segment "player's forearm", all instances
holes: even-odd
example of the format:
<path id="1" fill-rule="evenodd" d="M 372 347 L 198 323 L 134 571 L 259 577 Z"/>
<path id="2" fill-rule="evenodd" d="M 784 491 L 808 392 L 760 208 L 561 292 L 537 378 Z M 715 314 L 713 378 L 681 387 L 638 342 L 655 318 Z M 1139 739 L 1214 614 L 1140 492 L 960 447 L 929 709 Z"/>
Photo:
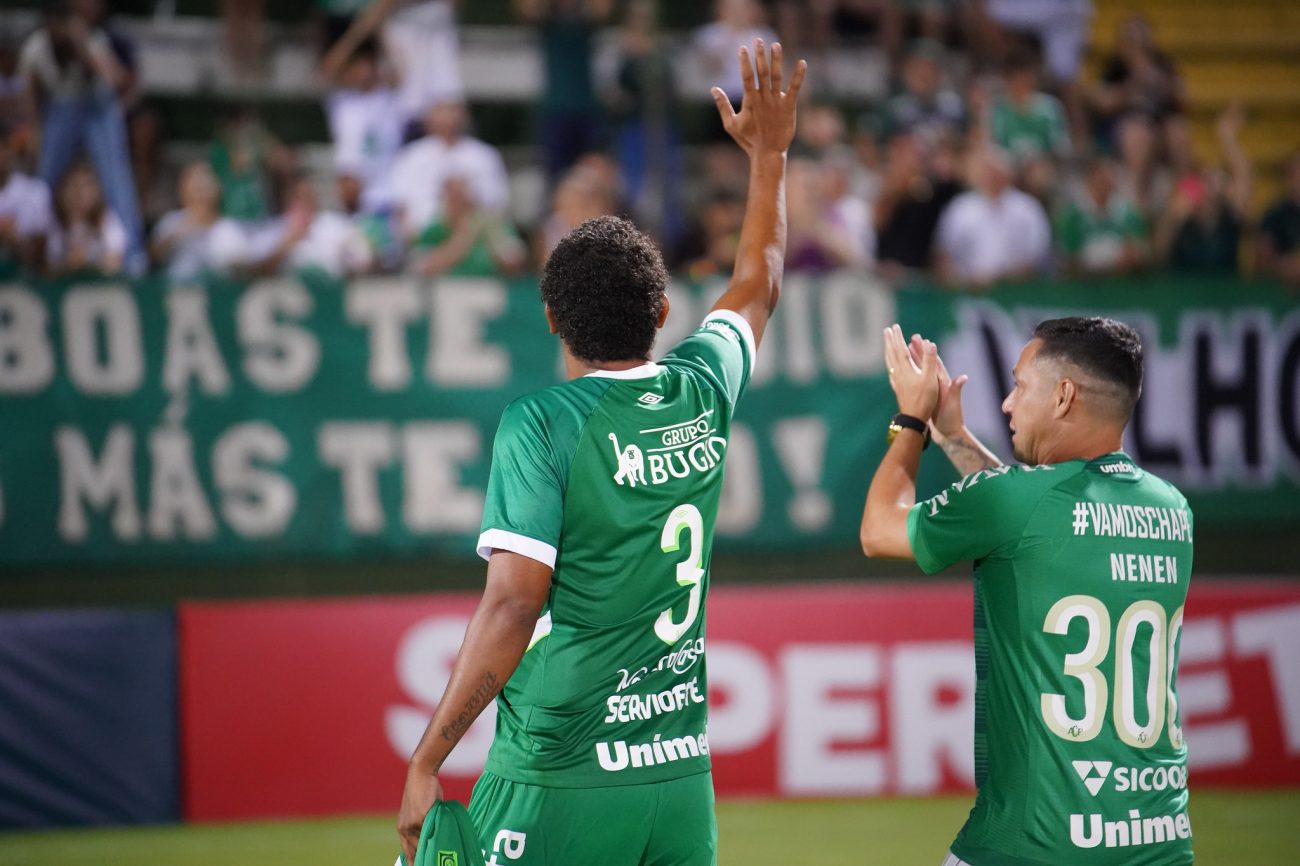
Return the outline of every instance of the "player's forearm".
<path id="1" fill-rule="evenodd" d="M 907 513 L 915 503 L 916 481 L 924 440 L 920 434 L 908 429 L 900 432 L 887 451 L 871 482 L 868 493 L 860 531 L 860 541 L 864 552 L 868 557 L 897 558 L 912 558 L 911 545 L 907 535 Z"/>
<path id="2" fill-rule="evenodd" d="M 538 613 L 531 603 L 510 598 L 490 598 L 486 595 L 470 622 L 446 690 L 411 758 L 412 766 L 426 773 L 435 774 L 472 724 L 501 690 L 520 662 L 535 627 Z"/>
<path id="3" fill-rule="evenodd" d="M 785 184 L 786 158 L 784 152 L 755 155 L 751 160 L 748 199 L 738 245 L 735 268 L 727 294 L 735 309 L 756 304 L 769 314 L 775 307 L 778 299 L 783 271 L 787 229 L 786 225 Z"/>
<path id="4" fill-rule="evenodd" d="M 964 476 L 978 471 L 1003 466 L 1001 459 L 980 442 L 964 425 L 957 434 L 951 437 L 944 436 L 934 429 L 933 437 L 957 471 Z"/>

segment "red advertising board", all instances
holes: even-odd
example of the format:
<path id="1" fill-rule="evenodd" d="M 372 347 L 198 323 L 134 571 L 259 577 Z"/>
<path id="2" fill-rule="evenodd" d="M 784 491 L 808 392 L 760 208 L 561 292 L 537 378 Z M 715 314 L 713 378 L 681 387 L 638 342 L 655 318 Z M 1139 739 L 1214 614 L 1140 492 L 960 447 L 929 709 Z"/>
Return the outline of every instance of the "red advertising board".
<path id="1" fill-rule="evenodd" d="M 973 667 L 970 590 L 963 584 L 888 585 L 713 589 L 709 603 L 710 747 L 720 796 L 865 796 L 966 790 L 972 785 Z M 180 673 L 184 811 L 191 820 L 396 810 L 408 756 L 443 688 L 476 596 L 451 594 L 394 598 L 186 604 L 180 611 Z M 1201 582 L 1192 589 L 1182 641 L 1179 691 L 1195 785 L 1300 785 L 1300 582 Z M 466 799 L 493 733 L 491 709 L 471 730 L 443 770 L 448 795 Z"/>

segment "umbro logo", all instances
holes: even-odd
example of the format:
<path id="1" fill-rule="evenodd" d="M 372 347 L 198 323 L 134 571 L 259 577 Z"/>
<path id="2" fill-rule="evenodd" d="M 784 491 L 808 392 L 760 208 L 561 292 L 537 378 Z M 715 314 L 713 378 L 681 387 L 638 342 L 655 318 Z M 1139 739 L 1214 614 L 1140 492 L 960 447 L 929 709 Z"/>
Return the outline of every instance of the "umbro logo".
<path id="1" fill-rule="evenodd" d="M 1087 789 L 1095 797 L 1103 786 L 1111 771 L 1114 762 L 1106 761 L 1098 761 L 1074 760 L 1072 765 Z"/>
<path id="2" fill-rule="evenodd" d="M 660 395 L 649 392 L 645 392 L 638 400 L 640 403 L 651 406 L 655 405 L 663 401 L 664 397 Z"/>

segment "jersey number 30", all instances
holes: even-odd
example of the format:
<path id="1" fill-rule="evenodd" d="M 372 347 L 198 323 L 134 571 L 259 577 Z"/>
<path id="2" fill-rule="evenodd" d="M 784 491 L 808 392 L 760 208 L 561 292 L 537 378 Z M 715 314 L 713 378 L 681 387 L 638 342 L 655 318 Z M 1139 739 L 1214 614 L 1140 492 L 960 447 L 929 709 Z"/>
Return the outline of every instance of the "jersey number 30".
<path id="1" fill-rule="evenodd" d="M 1152 601 L 1136 601 L 1123 612 L 1115 629 L 1116 655 L 1114 665 L 1112 714 L 1117 735 L 1124 743 L 1136 748 L 1153 747 L 1167 721 L 1170 743 L 1176 748 L 1182 746 L 1183 734 L 1177 723 L 1177 700 L 1174 688 L 1177 642 L 1183 624 L 1183 606 L 1167 620 L 1164 608 Z M 1042 629 L 1049 634 L 1067 635 L 1073 620 L 1081 618 L 1087 623 L 1087 641 L 1081 650 L 1064 656 L 1064 673 L 1082 683 L 1084 713 L 1078 717 L 1070 715 L 1064 694 L 1042 693 L 1039 700 L 1045 725 L 1060 738 L 1080 742 L 1092 740 L 1101 731 L 1111 688 L 1099 667 L 1108 655 L 1111 641 L 1111 617 L 1101 601 L 1088 595 L 1072 595 L 1061 599 L 1049 610 Z M 1144 650 L 1137 637 L 1141 626 L 1149 628 L 1149 637 L 1143 642 L 1149 661 L 1145 683 L 1135 683 L 1135 655 Z M 1145 723 L 1138 722 L 1138 699 L 1144 704 Z"/>

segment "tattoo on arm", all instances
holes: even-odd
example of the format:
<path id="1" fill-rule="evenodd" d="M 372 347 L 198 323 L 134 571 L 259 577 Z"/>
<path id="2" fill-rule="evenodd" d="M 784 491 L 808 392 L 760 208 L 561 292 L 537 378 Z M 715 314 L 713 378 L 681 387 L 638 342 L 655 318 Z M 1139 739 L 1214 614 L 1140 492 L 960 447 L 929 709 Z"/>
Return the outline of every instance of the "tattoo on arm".
<path id="1" fill-rule="evenodd" d="M 461 711 L 451 723 L 443 726 L 440 732 L 444 739 L 454 744 L 458 742 L 483 709 L 499 690 L 499 680 L 495 673 L 487 671 L 479 685 L 467 700 Z"/>
<path id="2" fill-rule="evenodd" d="M 958 472 L 964 476 L 982 470 L 994 468 L 1001 465 L 1001 461 L 992 456 L 977 443 L 960 438 L 944 439 L 941 445 L 942 449 Z"/>

